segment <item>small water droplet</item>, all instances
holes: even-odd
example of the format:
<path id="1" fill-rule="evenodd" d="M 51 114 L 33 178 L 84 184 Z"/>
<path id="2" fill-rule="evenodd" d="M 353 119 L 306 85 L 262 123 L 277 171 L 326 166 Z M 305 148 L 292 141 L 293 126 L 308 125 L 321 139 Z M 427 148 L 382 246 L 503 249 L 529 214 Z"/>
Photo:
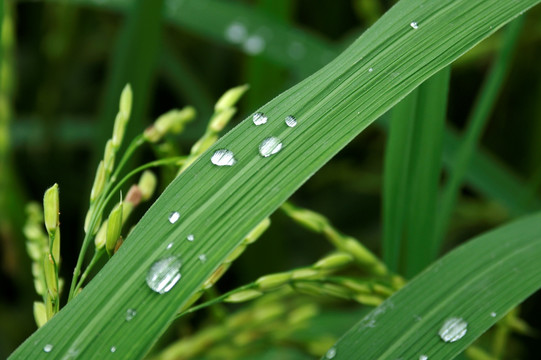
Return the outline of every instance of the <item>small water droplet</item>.
<path id="1" fill-rule="evenodd" d="M 211 161 L 214 165 L 221 166 L 233 166 L 236 162 L 236 160 L 233 153 L 229 150 L 225 149 L 220 149 L 216 151 L 212 154 Z"/>
<path id="2" fill-rule="evenodd" d="M 173 224 L 179 220 L 180 216 L 179 212 L 174 211 L 172 212 L 171 212 L 168 218 L 169 222 L 172 224 Z"/>
<path id="3" fill-rule="evenodd" d="M 326 353 L 325 355 L 326 359 L 333 359 L 336 355 L 336 349 L 335 347 L 331 347 Z"/>
<path id="4" fill-rule="evenodd" d="M 290 127 L 295 127 L 297 125 L 297 121 L 295 117 L 291 115 L 290 115 L 286 117 L 285 120 L 286 125 Z"/>
<path id="5" fill-rule="evenodd" d="M 446 342 L 454 342 L 459 340 L 465 336 L 467 329 L 468 324 L 461 318 L 450 318 L 445 321 L 438 333 L 441 339 Z"/>
<path id="6" fill-rule="evenodd" d="M 258 112 L 253 115 L 253 123 L 257 126 L 264 124 L 268 121 L 268 117 L 264 114 L 260 112 Z"/>
<path id="7" fill-rule="evenodd" d="M 114 345 L 113 347 L 110 348 L 110 352 L 113 353 L 115 353 L 117 349 Z"/>
<path id="8" fill-rule="evenodd" d="M 373 72 L 373 68 L 372 67 L 368 69 L 368 72 Z"/>
<path id="9" fill-rule="evenodd" d="M 172 248 L 173 244 L 173 242 L 172 242 L 168 244 L 166 248 L 168 250 Z"/>
<path id="10" fill-rule="evenodd" d="M 155 262 L 150 268 L 146 277 L 147 285 L 154 291 L 160 294 L 166 293 L 172 289 L 181 277 L 180 268 L 182 265 L 180 259 L 175 256 L 170 256 Z"/>
<path id="11" fill-rule="evenodd" d="M 265 139 L 264 139 L 260 145 L 259 146 L 259 153 L 264 157 L 268 157 L 279 152 L 282 148 L 282 145 L 281 140 L 275 137 L 269 137 Z"/>
<path id="12" fill-rule="evenodd" d="M 418 29 L 418 23 L 414 21 L 410 23 L 410 25 L 413 29 L 417 30 L 415 29 Z"/>
<path id="13" fill-rule="evenodd" d="M 193 234 L 189 234 L 188 236 L 187 234 L 187 239 L 188 241 L 193 242 L 195 238 Z"/>
<path id="14" fill-rule="evenodd" d="M 51 344 L 47 344 L 43 347 L 43 351 L 47 353 L 51 352 L 53 349 L 53 345 Z"/>
<path id="15" fill-rule="evenodd" d="M 246 39 L 247 33 L 246 27 L 241 23 L 239 22 L 233 22 L 227 27 L 225 31 L 225 35 L 226 39 L 233 43 L 241 43 Z"/>
<path id="16" fill-rule="evenodd" d="M 243 48 L 246 53 L 252 55 L 256 55 L 262 52 L 264 49 L 266 45 L 265 41 L 261 36 L 257 35 L 252 35 L 246 39 L 243 44 Z"/>
<path id="17" fill-rule="evenodd" d="M 490 316 L 492 317 L 496 317 L 497 315 L 497 313 L 495 312 L 491 312 Z"/>
<path id="18" fill-rule="evenodd" d="M 202 254 L 198 256 L 199 260 L 204 263 L 205 261 L 206 263 L 207 258 L 205 254 Z"/>
<path id="19" fill-rule="evenodd" d="M 130 321 L 135 317 L 137 313 L 135 309 L 129 308 L 131 309 L 127 309 L 126 314 L 126 318 L 125 316 L 126 321 Z"/>
<path id="20" fill-rule="evenodd" d="M 428 360 L 428 356 L 426 355 L 421 355 L 419 358 L 419 360 Z"/>

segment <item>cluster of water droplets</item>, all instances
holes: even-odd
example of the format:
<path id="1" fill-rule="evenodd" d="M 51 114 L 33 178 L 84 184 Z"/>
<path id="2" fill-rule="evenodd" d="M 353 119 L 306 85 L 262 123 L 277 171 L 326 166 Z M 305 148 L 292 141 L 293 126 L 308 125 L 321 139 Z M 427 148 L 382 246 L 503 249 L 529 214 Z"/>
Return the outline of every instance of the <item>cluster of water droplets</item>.
<path id="1" fill-rule="evenodd" d="M 241 22 L 236 21 L 230 24 L 225 30 L 225 35 L 226 39 L 232 43 L 241 45 L 243 50 L 248 54 L 253 55 L 259 54 L 264 50 L 266 46 L 266 42 L 263 36 L 259 33 L 255 33 L 250 35 L 245 25 Z"/>

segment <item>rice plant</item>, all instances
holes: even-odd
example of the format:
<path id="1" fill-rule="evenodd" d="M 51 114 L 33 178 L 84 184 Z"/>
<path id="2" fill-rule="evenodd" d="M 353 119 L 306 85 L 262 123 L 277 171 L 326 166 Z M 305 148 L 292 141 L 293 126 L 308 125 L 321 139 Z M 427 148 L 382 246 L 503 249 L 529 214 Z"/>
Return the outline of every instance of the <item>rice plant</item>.
<path id="1" fill-rule="evenodd" d="M 513 99 L 509 92 L 538 92 L 541 87 L 509 81 L 523 53 L 533 52 L 540 39 L 538 1 L 399 0 L 396 4 L 375 0 L 306 4 L 301 1 L 133 0 L 48 0 L 43 3 L 2 1 L 0 107 L 0 231 L 6 253 L 14 259 L 7 273 L 22 300 L 18 306 L 7 304 L 2 329 L 25 322 L 8 340 L 2 354 L 12 359 L 265 359 L 453 359 L 536 358 L 539 312 L 533 309 L 541 282 L 541 212 L 538 138 L 523 133 L 523 149 L 507 149 L 514 133 L 493 136 L 499 156 L 518 160 L 513 171 L 487 149 L 481 135 L 491 133 L 490 120 L 505 128 L 514 116 L 526 113 L 533 134 L 539 128 L 537 103 L 528 97 L 528 111 L 500 99 Z M 13 61 L 17 40 L 24 51 L 40 54 L 45 71 L 37 77 L 34 62 L 21 63 L 30 75 L 20 72 Z M 342 39 L 331 42 L 302 28 L 323 16 L 322 27 L 342 28 Z M 32 85 L 33 106 L 13 99 L 15 82 Z M 28 21 L 38 13 L 47 31 L 27 34 L 13 23 Z M 52 148 L 31 151 L 50 155 L 25 165 L 24 141 Z M 60 118 L 84 103 L 87 120 Z M 33 200 L 32 181 L 44 192 L 42 204 Z M 91 81 L 90 71 L 107 73 L 106 78 Z M 539 83 L 539 69 L 528 75 L 530 83 Z M 33 140 L 30 130 L 46 124 Z M 103 59 L 98 71 L 91 62 Z M 38 119 L 24 119 L 28 110 Z M 88 62 L 81 71 L 76 61 Z M 346 13 L 355 20 L 340 20 Z"/>

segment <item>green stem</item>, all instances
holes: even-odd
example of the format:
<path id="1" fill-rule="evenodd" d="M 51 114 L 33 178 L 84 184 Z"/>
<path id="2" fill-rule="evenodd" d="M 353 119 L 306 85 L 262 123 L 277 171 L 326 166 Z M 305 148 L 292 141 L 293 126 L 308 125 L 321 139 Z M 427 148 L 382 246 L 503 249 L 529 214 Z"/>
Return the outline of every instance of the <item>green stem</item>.
<path id="1" fill-rule="evenodd" d="M 91 220 L 89 229 L 94 229 L 106 204 L 106 201 L 103 201 L 110 188 L 123 167 L 131 156 L 137 149 L 140 146 L 145 142 L 145 140 L 142 134 L 132 140 L 132 141 L 126 150 L 110 180 L 105 187 L 105 189 L 95 202 L 96 209 Z M 76 286 L 86 251 L 93 236 L 92 231 L 88 231 L 85 235 L 73 274 L 68 299 L 68 303 L 73 298 L 76 290 Z M 109 201 L 110 196 L 105 200 Z"/>
<path id="2" fill-rule="evenodd" d="M 105 252 L 104 248 L 99 250 L 95 252 L 91 261 L 81 276 L 81 277 L 76 287 L 76 291 L 80 288 L 88 276 L 90 272 L 95 265 L 99 260 Z"/>

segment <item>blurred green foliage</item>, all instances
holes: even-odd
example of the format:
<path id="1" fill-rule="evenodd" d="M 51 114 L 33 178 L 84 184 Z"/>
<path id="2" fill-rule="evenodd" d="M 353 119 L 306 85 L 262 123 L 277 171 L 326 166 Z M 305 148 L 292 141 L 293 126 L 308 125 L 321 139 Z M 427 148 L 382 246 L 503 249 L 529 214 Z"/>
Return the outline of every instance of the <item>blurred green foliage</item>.
<path id="1" fill-rule="evenodd" d="M 41 199 L 45 190 L 55 182 L 59 183 L 62 232 L 62 277 L 69 279 L 76 260 L 82 237 L 82 227 L 94 170 L 106 140 L 110 136 L 120 90 L 128 80 L 132 83 L 135 95 L 131 134 L 139 132 L 161 114 L 172 108 L 194 105 L 199 116 L 175 142 L 186 152 L 203 131 L 212 112 L 212 105 L 224 90 L 245 82 L 252 86 L 240 105 L 238 120 L 323 65 L 394 3 L 386 0 L 317 1 L 305 0 L 200 1 L 90 0 L 33 2 L 4 0 L 1 53 L 0 104 L 0 158 L 0 245 L 2 252 L 0 310 L 0 357 L 5 357 L 35 329 L 31 303 L 36 300 L 22 233 L 26 199 Z M 523 199 L 525 209 L 537 202 L 541 180 L 541 71 L 538 60 L 541 56 L 541 10 L 538 6 L 527 15 L 515 58 L 481 141 L 482 146 L 506 174 L 522 180 L 529 196 Z M 296 203 L 324 214 L 343 232 L 354 236 L 380 254 L 383 155 L 386 139 L 385 128 L 373 126 L 363 133 L 301 188 L 294 196 Z M 224 290 L 247 283 L 262 275 L 310 264 L 332 248 L 324 239 L 294 225 L 290 219 L 279 212 L 273 216 L 273 226 L 232 267 L 217 288 Z M 487 70 L 501 41 L 501 34 L 497 33 L 453 64 L 447 114 L 447 126 L 462 130 Z M 445 250 L 473 235 L 508 220 L 517 210 L 504 207 L 507 203 L 488 198 L 475 184 L 463 188 L 444 245 Z M 523 358 L 541 358 L 540 348 L 530 338 L 512 337 L 510 350 Z M 523 305 L 522 316 L 535 328 L 541 328 L 541 313 L 535 303 L 541 299 L 538 294 Z M 249 41 L 251 35 L 263 34 L 268 42 Z M 336 326 L 345 329 L 352 320 L 344 317 Z M 244 30 L 230 27 L 242 21 L 248 24 Z M 153 158 L 151 152 L 139 154 L 145 161 Z M 185 326 L 174 331 L 189 332 Z"/>

